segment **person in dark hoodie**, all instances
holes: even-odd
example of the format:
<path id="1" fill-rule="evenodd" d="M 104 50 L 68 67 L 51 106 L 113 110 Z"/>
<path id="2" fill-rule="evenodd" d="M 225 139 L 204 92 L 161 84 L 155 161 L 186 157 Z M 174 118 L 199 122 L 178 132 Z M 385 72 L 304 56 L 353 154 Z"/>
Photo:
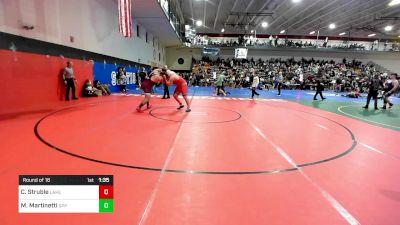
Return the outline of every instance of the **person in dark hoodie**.
<path id="1" fill-rule="evenodd" d="M 318 79 L 317 81 L 316 92 L 314 96 L 314 100 L 317 100 L 317 98 L 316 98 L 318 94 L 319 94 L 322 100 L 326 99 L 327 98 L 323 97 L 322 91 L 324 90 L 324 85 L 322 84 L 321 83 Z"/>
<path id="2" fill-rule="evenodd" d="M 368 93 L 366 105 L 362 108 L 368 109 L 371 98 L 375 99 L 374 100 L 374 109 L 377 110 L 378 110 L 378 95 L 379 89 L 383 87 L 383 83 L 382 82 L 379 78 L 379 76 L 377 73 L 373 78 L 369 80 L 368 85 L 369 91 Z"/>

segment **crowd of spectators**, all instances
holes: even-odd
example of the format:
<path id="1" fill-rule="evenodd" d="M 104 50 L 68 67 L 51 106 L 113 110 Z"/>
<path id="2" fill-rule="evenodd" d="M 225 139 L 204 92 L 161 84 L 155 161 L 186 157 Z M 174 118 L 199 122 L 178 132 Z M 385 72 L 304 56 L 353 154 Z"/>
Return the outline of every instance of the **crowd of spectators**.
<path id="1" fill-rule="evenodd" d="M 198 35 L 192 40 L 192 44 L 200 46 L 219 47 L 246 47 L 251 46 L 279 48 L 325 48 L 340 49 L 363 50 L 378 50 L 378 41 L 372 42 L 370 46 L 366 47 L 364 43 L 350 42 L 343 41 L 342 43 L 336 42 L 332 42 L 327 38 L 320 40 L 320 45 L 315 41 L 292 40 L 290 39 L 275 37 L 271 35 L 269 38 L 255 38 L 252 36 L 240 36 L 234 39 L 218 39 L 210 38 Z M 400 44 L 395 42 L 389 43 L 386 41 L 382 50 L 387 51 L 400 51 Z"/>
<path id="2" fill-rule="evenodd" d="M 318 80 L 327 89 L 339 92 L 358 93 L 366 93 L 368 90 L 368 82 L 371 76 L 377 74 L 383 79 L 387 78 L 387 74 L 376 70 L 375 65 L 365 65 L 361 62 L 356 60 L 348 60 L 344 59 L 340 62 L 336 62 L 332 60 L 325 60 L 305 59 L 296 60 L 292 58 L 288 59 L 270 59 L 266 60 L 242 59 L 221 59 L 211 60 L 207 57 L 200 60 L 193 59 L 193 65 L 192 73 L 183 73 L 182 75 L 188 81 L 189 85 L 198 86 L 215 86 L 219 75 L 223 73 L 224 79 L 224 87 L 241 88 L 250 88 L 252 81 L 251 70 L 255 70 L 260 79 L 260 88 L 270 89 L 275 87 L 278 78 L 283 76 L 282 89 L 289 89 L 314 90 Z"/>
<path id="3" fill-rule="evenodd" d="M 85 97 L 97 97 L 107 95 L 111 95 L 111 92 L 109 88 L 110 84 L 103 84 L 98 80 L 94 80 L 93 84 L 91 80 L 86 80 L 85 84 L 83 87 L 82 92 L 82 96 Z M 116 77 L 116 82 L 120 89 L 121 93 L 127 93 L 128 89 L 127 88 L 127 80 L 126 69 L 123 67 L 119 67 L 117 68 Z"/>
<path id="4" fill-rule="evenodd" d="M 316 90 L 319 84 L 323 86 L 325 90 L 331 90 L 339 94 L 347 93 L 343 96 L 354 97 L 360 97 L 362 93 L 368 93 L 368 85 L 372 77 L 377 76 L 383 83 L 389 78 L 387 73 L 376 69 L 374 65 L 366 65 L 361 62 L 354 59 L 350 60 L 344 59 L 339 62 L 332 60 L 317 60 L 313 58 L 309 59 L 304 58 L 297 60 L 293 58 L 281 59 L 283 58 L 273 58 L 265 60 L 261 59 L 224 59 L 218 58 L 213 60 L 204 56 L 201 60 L 192 59 L 193 66 L 191 73 L 186 72 L 180 74 L 187 81 L 189 86 L 213 86 L 218 89 L 218 93 L 229 94 L 224 88 L 226 87 L 235 88 L 252 88 L 254 75 L 256 74 L 258 80 L 258 89 L 273 89 L 271 88 L 286 89 Z M 87 79 L 83 88 L 82 93 L 84 97 L 94 97 L 111 94 L 108 84 L 101 84 L 97 79 L 93 83 Z M 117 84 L 120 86 L 121 92 L 127 92 L 124 69 L 118 68 Z M 164 98 L 169 98 L 164 93 Z"/>

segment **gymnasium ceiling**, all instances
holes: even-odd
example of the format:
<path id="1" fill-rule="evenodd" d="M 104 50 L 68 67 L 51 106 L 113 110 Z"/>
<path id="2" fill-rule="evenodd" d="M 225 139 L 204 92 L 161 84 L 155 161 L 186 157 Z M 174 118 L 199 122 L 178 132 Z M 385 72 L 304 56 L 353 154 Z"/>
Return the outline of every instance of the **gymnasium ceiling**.
<path id="1" fill-rule="evenodd" d="M 185 23 L 195 27 L 197 33 L 215 33 L 220 34 L 223 27 L 226 34 L 238 34 L 249 33 L 254 30 L 259 34 L 279 34 L 283 30 L 290 35 L 305 35 L 309 36 L 311 31 L 320 31 L 320 36 L 339 36 L 340 33 L 346 32 L 345 36 L 348 36 L 349 32 L 351 37 L 368 37 L 369 34 L 376 34 L 375 38 L 399 38 L 400 32 L 400 4 L 389 6 L 392 0 L 299 0 L 295 3 L 296 0 L 178 0 L 183 13 Z M 202 20 L 203 26 L 196 26 L 196 20 Z M 385 26 L 393 26 L 392 31 L 385 31 Z M 329 26 L 332 22 L 336 25 L 336 29 L 330 29 Z M 268 26 L 265 28 L 261 27 L 262 22 L 267 22 Z M 232 13 L 237 13 L 237 15 L 229 15 Z"/>

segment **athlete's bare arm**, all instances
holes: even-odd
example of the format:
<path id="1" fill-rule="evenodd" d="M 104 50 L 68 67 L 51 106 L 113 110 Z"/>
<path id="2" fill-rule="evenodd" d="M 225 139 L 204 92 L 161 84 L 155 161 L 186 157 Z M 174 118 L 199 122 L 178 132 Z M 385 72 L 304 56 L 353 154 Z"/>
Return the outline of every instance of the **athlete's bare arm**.
<path id="1" fill-rule="evenodd" d="M 162 72 L 161 69 L 154 69 L 150 74 L 151 78 L 150 78 L 152 82 L 159 84 L 159 83 L 163 83 L 164 81 L 164 80 L 161 73 Z"/>
<path id="2" fill-rule="evenodd" d="M 158 74 L 152 74 L 154 75 L 150 77 L 152 78 L 150 78 L 153 83 L 157 83 L 157 84 L 165 82 L 164 81 L 164 80 L 162 76 Z"/>
<path id="3" fill-rule="evenodd" d="M 163 81 L 167 86 L 171 86 L 173 83 L 173 81 L 165 75 L 163 75 Z"/>
<path id="4" fill-rule="evenodd" d="M 164 81 L 166 85 L 171 86 L 174 82 L 175 80 L 179 79 L 179 75 L 178 75 L 174 72 L 170 70 L 167 70 L 164 74 L 163 72 Z"/>
<path id="5" fill-rule="evenodd" d="M 393 83 L 393 88 L 388 92 L 390 93 L 394 93 L 397 89 L 398 91 L 399 85 L 399 81 L 397 80 L 392 81 Z"/>

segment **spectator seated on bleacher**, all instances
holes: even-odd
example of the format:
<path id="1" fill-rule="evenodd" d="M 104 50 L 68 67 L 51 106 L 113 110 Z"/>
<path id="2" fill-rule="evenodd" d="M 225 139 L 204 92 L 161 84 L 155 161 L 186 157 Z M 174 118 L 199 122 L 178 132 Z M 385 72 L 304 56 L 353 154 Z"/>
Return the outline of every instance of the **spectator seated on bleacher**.
<path id="1" fill-rule="evenodd" d="M 82 96 L 85 97 L 95 97 L 102 96 L 102 91 L 101 91 L 93 86 L 90 80 L 87 80 L 85 83 L 85 84 L 82 91 Z"/>
<path id="2" fill-rule="evenodd" d="M 101 91 L 103 95 L 110 95 L 111 93 L 110 88 L 109 90 L 109 85 L 107 84 L 101 84 L 99 80 L 95 80 L 94 83 L 94 87 Z"/>

